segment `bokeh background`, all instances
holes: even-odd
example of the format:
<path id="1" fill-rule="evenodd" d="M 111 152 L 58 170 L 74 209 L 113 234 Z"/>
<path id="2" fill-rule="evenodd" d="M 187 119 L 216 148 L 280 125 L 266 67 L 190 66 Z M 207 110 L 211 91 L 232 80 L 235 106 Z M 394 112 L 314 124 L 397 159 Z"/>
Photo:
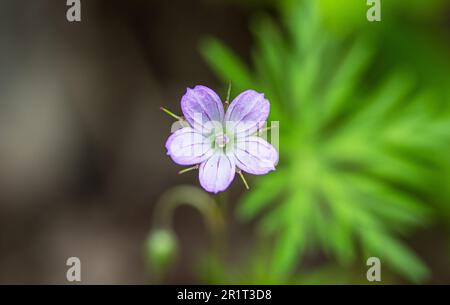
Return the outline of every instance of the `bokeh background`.
<path id="1" fill-rule="evenodd" d="M 67 257 L 78 256 L 82 263 L 82 283 L 107 284 L 160 283 L 270 283 L 274 284 L 335 283 L 366 283 L 366 259 L 372 255 L 381 258 L 383 283 L 450 283 L 450 100 L 449 73 L 450 3 L 444 0 L 382 1 L 382 22 L 367 22 L 365 0 L 291 0 L 267 1 L 195 0 L 150 1 L 82 0 L 82 22 L 69 23 L 66 19 L 66 1 L 0 1 L 0 284 L 66 284 Z M 167 157 L 164 145 L 173 120 L 158 109 L 162 105 L 179 114 L 179 102 L 186 88 L 202 83 L 214 89 L 224 97 L 230 80 L 233 96 L 250 87 L 265 93 L 271 102 L 271 120 L 280 121 L 280 163 L 277 171 L 264 177 L 248 177 L 252 189 L 247 192 L 237 178 L 227 193 L 212 197 L 199 190 L 196 172 L 178 175 L 179 168 Z M 168 226 L 165 212 L 176 201 L 186 201 L 171 212 L 172 226 Z"/>

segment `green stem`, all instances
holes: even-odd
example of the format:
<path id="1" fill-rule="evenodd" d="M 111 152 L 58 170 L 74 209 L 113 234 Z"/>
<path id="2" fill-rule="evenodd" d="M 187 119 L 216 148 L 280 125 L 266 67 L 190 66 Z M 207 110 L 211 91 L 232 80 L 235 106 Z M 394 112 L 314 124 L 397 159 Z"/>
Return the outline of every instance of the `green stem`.
<path id="1" fill-rule="evenodd" d="M 207 228 L 211 235 L 212 251 L 217 257 L 221 257 L 225 252 L 226 249 L 225 244 L 226 240 L 225 235 L 225 224 L 226 212 L 223 208 L 227 206 L 226 202 L 222 202 L 222 198 L 219 194 L 220 205 L 209 195 L 199 188 L 191 186 L 178 186 L 165 193 L 156 204 L 155 208 L 153 225 L 157 228 L 161 228 L 173 229 L 173 216 L 176 208 L 182 205 L 187 205 L 197 210 L 203 217 Z"/>
<path id="2" fill-rule="evenodd" d="M 229 207 L 230 209 L 228 198 L 228 194 L 225 192 L 221 192 L 221 193 L 217 195 L 218 208 L 220 209 L 225 225 L 226 226 L 229 222 Z M 217 257 L 221 258 L 225 261 L 225 255 L 227 252 L 228 247 L 226 231 L 224 230 L 221 234 L 217 236 L 216 244 L 215 245 L 214 250 L 217 256 Z"/>

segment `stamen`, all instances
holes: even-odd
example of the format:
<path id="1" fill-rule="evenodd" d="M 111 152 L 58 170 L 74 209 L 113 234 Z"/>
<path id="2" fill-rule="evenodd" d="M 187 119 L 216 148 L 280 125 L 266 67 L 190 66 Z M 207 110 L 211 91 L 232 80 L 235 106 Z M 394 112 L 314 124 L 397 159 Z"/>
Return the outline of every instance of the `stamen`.
<path id="1" fill-rule="evenodd" d="M 229 141 L 229 137 L 226 134 L 220 133 L 216 135 L 215 139 L 215 143 L 216 143 L 218 147 L 222 148 L 226 146 L 226 145 Z"/>

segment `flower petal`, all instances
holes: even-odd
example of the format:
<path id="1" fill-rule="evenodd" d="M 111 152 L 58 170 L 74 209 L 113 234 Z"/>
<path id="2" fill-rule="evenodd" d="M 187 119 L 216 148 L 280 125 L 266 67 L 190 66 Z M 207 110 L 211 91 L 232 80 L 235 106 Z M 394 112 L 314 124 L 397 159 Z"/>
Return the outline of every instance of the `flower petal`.
<path id="1" fill-rule="evenodd" d="M 269 100 L 265 99 L 264 95 L 253 90 L 247 90 L 238 95 L 229 106 L 225 115 L 225 120 L 228 129 L 230 124 L 234 131 L 233 134 L 243 134 L 250 135 L 256 132 L 259 128 L 263 126 L 270 112 L 270 105 Z"/>
<path id="2" fill-rule="evenodd" d="M 209 132 L 212 126 L 204 126 L 209 122 L 215 122 L 222 123 L 224 115 L 224 109 L 221 101 L 218 95 L 212 90 L 207 87 L 198 85 L 192 89 L 188 88 L 181 101 L 181 106 L 184 116 L 191 126 L 202 133 Z"/>
<path id="3" fill-rule="evenodd" d="M 166 143 L 167 153 L 172 159 L 176 163 L 180 165 L 192 165 L 201 163 L 209 158 L 213 153 L 211 146 L 210 140 L 190 127 L 184 127 L 174 132 L 168 139 Z"/>
<path id="4" fill-rule="evenodd" d="M 272 170 L 275 170 L 275 166 L 278 162 L 278 153 L 272 145 L 260 137 L 253 136 L 240 139 L 236 142 L 234 149 L 234 154 L 236 166 L 245 172 L 256 175 L 262 175 L 267 173 Z"/>
<path id="5" fill-rule="evenodd" d="M 228 187 L 234 178 L 235 174 L 235 165 L 234 158 L 226 155 L 221 152 L 217 152 L 210 158 L 205 162 L 200 165 L 199 174 L 199 179 L 201 185 L 206 191 L 216 193 L 223 191 L 228 188 Z"/>

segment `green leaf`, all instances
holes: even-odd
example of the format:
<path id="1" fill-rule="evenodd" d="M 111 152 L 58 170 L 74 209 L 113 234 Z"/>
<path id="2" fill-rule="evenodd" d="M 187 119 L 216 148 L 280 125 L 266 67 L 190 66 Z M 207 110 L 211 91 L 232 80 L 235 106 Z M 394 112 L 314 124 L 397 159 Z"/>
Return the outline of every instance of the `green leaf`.
<path id="1" fill-rule="evenodd" d="M 361 264 L 361 251 L 381 258 L 388 268 L 412 281 L 419 282 L 427 277 L 428 271 L 420 259 L 397 238 L 401 236 L 409 237 L 417 228 L 428 225 L 434 220 L 433 210 L 448 211 L 450 171 L 450 122 L 449 91 L 446 99 L 433 89 L 419 88 L 414 74 L 395 67 L 386 67 L 373 60 L 383 58 L 369 37 L 350 37 L 345 41 L 334 39 L 328 31 L 323 29 L 321 17 L 317 10 L 317 0 L 284 0 L 280 3 L 282 23 L 277 24 L 268 17 L 260 18 L 252 29 L 256 42 L 252 54 L 252 71 L 229 49 L 216 40 L 206 41 L 202 46 L 203 55 L 217 75 L 226 83 L 231 79 L 237 91 L 252 87 L 266 94 L 271 103 L 271 117 L 280 120 L 280 141 L 284 157 L 276 172 L 264 177 L 255 177 L 255 184 L 238 205 L 237 215 L 243 220 L 256 219 L 258 231 L 264 241 L 272 246 L 270 265 L 263 267 L 274 276 L 273 280 L 288 280 L 296 270 L 305 251 L 324 251 L 341 265 Z"/>
<path id="2" fill-rule="evenodd" d="M 201 45 L 201 52 L 207 62 L 222 80 L 225 83 L 232 82 L 234 88 L 238 91 L 254 87 L 254 83 L 251 74 L 246 66 L 231 50 L 218 40 L 211 38 L 205 40 Z"/>
<path id="3" fill-rule="evenodd" d="M 422 282 L 430 276 L 430 273 L 428 269 L 418 257 L 401 242 L 393 238 L 388 234 L 375 230 L 361 230 L 360 233 L 364 246 L 369 255 L 379 257 L 382 265 L 384 261 L 400 274 L 404 276 L 408 279 L 416 283 Z"/>
<path id="4" fill-rule="evenodd" d="M 278 196 L 285 191 L 285 174 L 283 170 L 278 171 L 274 172 L 265 177 L 261 177 L 258 184 L 246 194 L 241 201 L 237 209 L 237 213 L 240 219 L 244 220 L 248 220 L 255 217 L 257 213 L 258 213 L 268 205 Z"/>
<path id="5" fill-rule="evenodd" d="M 366 39 L 362 39 L 356 42 L 355 42 L 346 55 L 330 82 L 323 98 L 323 124 L 325 124 L 342 113 L 343 110 L 352 106 L 348 101 L 353 93 L 356 86 L 360 84 L 364 73 L 371 62 L 374 55 L 374 50 L 371 44 Z"/>
<path id="6" fill-rule="evenodd" d="M 421 201 L 415 197 L 403 191 L 394 188 L 388 184 L 382 181 L 378 181 L 361 175 L 349 174 L 341 175 L 343 183 L 353 186 L 346 189 L 353 194 L 362 205 L 363 207 L 368 209 L 373 213 L 378 214 L 381 218 L 391 220 L 395 225 L 401 223 L 410 225 L 421 226 L 427 224 L 430 213 L 430 209 Z"/>
<path id="7" fill-rule="evenodd" d="M 273 271 L 276 275 L 281 277 L 293 273 L 295 268 L 299 263 L 308 241 L 309 230 L 310 226 L 312 207 L 313 198 L 311 192 L 297 192 L 285 203 L 284 216 L 285 223 L 280 229 L 280 234 L 275 244 L 272 265 L 273 263 Z"/>

